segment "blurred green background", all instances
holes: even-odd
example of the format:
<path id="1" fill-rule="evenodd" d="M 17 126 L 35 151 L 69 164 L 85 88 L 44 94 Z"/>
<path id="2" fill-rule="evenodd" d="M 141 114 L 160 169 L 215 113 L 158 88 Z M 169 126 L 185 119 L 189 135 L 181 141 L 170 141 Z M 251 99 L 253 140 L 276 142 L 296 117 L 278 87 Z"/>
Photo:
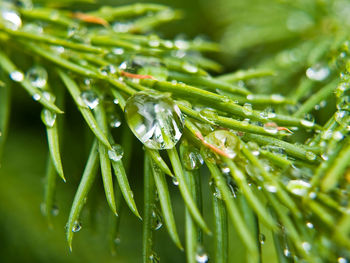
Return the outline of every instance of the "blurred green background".
<path id="1" fill-rule="evenodd" d="M 59 180 L 56 199 L 59 212 L 54 219 L 53 227 L 49 228 L 40 208 L 43 198 L 44 187 L 43 182 L 47 157 L 47 149 L 45 129 L 40 119 L 41 107 L 37 104 L 18 86 L 14 86 L 9 132 L 0 170 L 0 262 L 117 262 L 126 263 L 141 262 L 141 252 L 142 224 L 126 208 L 121 219 L 119 242 L 115 256 L 110 253 L 110 238 L 108 234 L 110 214 L 105 199 L 100 179 L 95 182 L 99 185 L 94 186 L 81 219 L 83 229 L 75 235 L 72 254 L 68 249 L 65 238 L 65 226 L 70 208 L 87 156 L 90 134 L 81 134 L 84 123 L 80 115 L 67 97 L 69 115 L 65 124 L 65 138 L 63 144 L 63 162 L 67 179 L 66 185 Z M 183 11 L 184 19 L 160 27 L 160 34 L 166 37 L 174 37 L 179 34 L 184 34 L 190 38 L 200 35 L 219 41 L 227 36 L 226 28 L 231 24 L 230 11 L 245 12 L 244 6 L 238 11 L 231 4 L 235 1 L 225 0 L 214 1 L 204 0 L 169 0 L 165 1 L 151 1 L 169 5 Z M 185 255 L 174 246 L 163 226 L 156 234 L 156 251 L 162 262 L 185 262 Z M 134 140 L 134 150 L 130 174 L 130 182 L 136 198 L 138 207 L 142 210 L 142 145 Z M 176 187 L 169 182 L 178 227 L 183 241 L 184 209 L 183 204 Z M 239 66 L 235 51 L 225 46 L 223 54 L 219 54 L 216 59 L 225 64 L 227 70 L 233 70 Z M 243 258 L 243 248 L 239 241 L 235 241 L 235 233 L 232 233 L 230 243 L 230 262 L 240 262 Z M 270 234 L 266 233 L 263 255 L 266 262 L 275 262 Z M 210 194 L 204 191 L 204 213 L 208 222 L 212 224 Z M 109 0 L 97 4 L 121 5 L 139 1 L 115 1 Z M 205 237 L 206 250 L 211 254 L 212 237 Z M 94 6 L 84 6 L 89 8 Z"/>

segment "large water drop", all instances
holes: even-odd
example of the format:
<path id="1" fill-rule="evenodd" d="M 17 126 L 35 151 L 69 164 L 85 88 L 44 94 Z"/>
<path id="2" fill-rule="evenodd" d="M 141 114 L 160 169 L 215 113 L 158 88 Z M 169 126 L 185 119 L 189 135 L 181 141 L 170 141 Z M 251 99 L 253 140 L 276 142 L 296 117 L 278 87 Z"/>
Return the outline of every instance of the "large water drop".
<path id="1" fill-rule="evenodd" d="M 85 105 L 91 109 L 94 109 L 99 103 L 99 99 L 97 95 L 94 91 L 90 90 L 86 90 L 88 91 L 83 91 L 80 96 L 82 100 L 82 101 Z"/>
<path id="2" fill-rule="evenodd" d="M 190 146 L 185 149 L 182 157 L 184 165 L 187 170 L 196 170 L 200 168 L 203 164 L 203 159 L 198 149 L 192 146 Z"/>
<path id="3" fill-rule="evenodd" d="M 181 111 L 168 94 L 164 94 L 153 91 L 143 91 L 135 94 L 126 101 L 125 112 L 127 122 L 134 135 L 148 148 L 161 150 L 162 149 L 170 149 L 174 147 L 180 139 L 183 131 L 184 121 Z"/>
<path id="4" fill-rule="evenodd" d="M 111 160 L 115 162 L 116 162 L 122 159 L 124 152 L 124 151 L 121 145 L 117 144 L 116 144 L 114 145 L 113 145 L 111 150 L 108 150 L 108 155 Z"/>
<path id="5" fill-rule="evenodd" d="M 41 113 L 41 118 L 43 122 L 48 128 L 52 128 L 54 125 L 56 121 L 56 117 L 57 117 L 56 113 L 53 112 L 47 109 L 43 109 L 43 111 Z"/>
<path id="6" fill-rule="evenodd" d="M 205 137 L 205 141 L 215 148 L 214 151 L 219 154 L 232 159 L 236 157 L 237 153 L 239 152 L 240 146 L 239 140 L 237 136 L 231 132 L 224 130 L 218 130 L 211 133 Z"/>
<path id="7" fill-rule="evenodd" d="M 307 128 L 310 128 L 314 126 L 315 125 L 315 121 L 314 117 L 310 114 L 307 114 L 303 117 L 305 118 L 300 121 L 301 125 Z"/>
<path id="8" fill-rule="evenodd" d="M 18 82 L 19 82 L 23 81 L 24 77 L 23 73 L 19 71 L 14 71 L 10 73 L 10 77 L 13 81 Z"/>
<path id="9" fill-rule="evenodd" d="M 19 29 L 22 25 L 22 21 L 20 16 L 19 14 L 10 4 L 8 5 L 5 3 L 1 3 L 0 6 L 0 24 L 4 25 L 7 28 L 11 30 L 15 30 Z"/>
<path id="10" fill-rule="evenodd" d="M 72 232 L 79 232 L 81 229 L 81 223 L 79 221 L 75 221 L 73 227 L 72 228 Z"/>
<path id="11" fill-rule="evenodd" d="M 311 67 L 306 70 L 306 76 L 310 79 L 316 81 L 322 81 L 326 79 L 330 74 L 330 70 L 328 67 L 328 66 L 321 64 L 317 64 Z"/>
<path id="12" fill-rule="evenodd" d="M 120 127 L 120 126 L 122 123 L 119 116 L 116 114 L 111 114 L 108 116 L 110 127 L 112 128 L 116 128 Z"/>
<path id="13" fill-rule="evenodd" d="M 152 212 L 153 224 L 153 228 L 154 230 L 158 230 L 163 226 L 162 219 L 161 215 L 157 208 L 155 208 L 155 210 L 154 208 Z"/>
<path id="14" fill-rule="evenodd" d="M 38 66 L 34 66 L 27 71 L 26 76 L 32 86 L 39 88 L 44 88 L 47 82 L 48 74 L 47 76 L 47 71 L 42 67 Z"/>
<path id="15" fill-rule="evenodd" d="M 292 193 L 299 196 L 305 196 L 308 192 L 309 188 L 311 187 L 310 183 L 307 182 L 302 180 L 290 180 L 287 185 L 287 189 Z"/>
<path id="16" fill-rule="evenodd" d="M 196 261 L 196 262 L 200 263 L 204 263 L 208 262 L 209 259 L 207 254 L 204 249 L 201 245 L 198 245 L 195 257 Z"/>

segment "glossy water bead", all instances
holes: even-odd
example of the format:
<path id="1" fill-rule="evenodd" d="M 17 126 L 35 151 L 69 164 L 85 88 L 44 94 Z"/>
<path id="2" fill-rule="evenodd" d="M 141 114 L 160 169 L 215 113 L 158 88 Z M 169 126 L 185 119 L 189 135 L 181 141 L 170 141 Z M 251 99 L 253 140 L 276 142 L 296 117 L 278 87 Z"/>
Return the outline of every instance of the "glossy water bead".
<path id="1" fill-rule="evenodd" d="M 168 94 L 164 94 L 153 91 L 142 91 L 137 93 L 136 93 L 127 100 L 125 108 L 125 114 L 128 125 L 136 137 L 147 147 L 153 149 L 172 149 L 180 139 L 183 131 L 184 121 L 181 111 Z"/>
<path id="2" fill-rule="evenodd" d="M 216 148 L 220 151 L 221 151 L 221 155 L 225 155 L 224 156 L 232 159 L 236 157 L 240 150 L 240 145 L 239 140 L 237 136 L 231 132 L 226 130 L 218 130 L 211 133 L 205 137 L 205 141 Z"/>

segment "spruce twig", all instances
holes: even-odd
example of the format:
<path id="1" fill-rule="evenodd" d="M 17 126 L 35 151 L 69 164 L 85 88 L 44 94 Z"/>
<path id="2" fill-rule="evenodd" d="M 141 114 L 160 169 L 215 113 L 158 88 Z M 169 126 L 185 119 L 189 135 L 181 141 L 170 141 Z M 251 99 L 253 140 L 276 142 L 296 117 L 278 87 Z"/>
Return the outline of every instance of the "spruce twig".
<path id="1" fill-rule="evenodd" d="M 0 155 L 3 150 L 9 122 L 10 100 L 10 88 L 20 86 L 42 106 L 42 120 L 46 126 L 49 151 L 45 190 L 45 212 L 51 225 L 56 187 L 56 173 L 70 184 L 60 150 L 64 131 L 56 121 L 57 115 L 70 117 L 69 107 L 63 112 L 63 104 L 55 102 L 55 96 L 67 89 L 73 105 L 77 108 L 94 137 L 89 156 L 71 207 L 66 232 L 69 248 L 72 248 L 73 233 L 80 229 L 79 220 L 85 201 L 100 167 L 107 202 L 115 215 L 122 205 L 122 197 L 134 215 L 141 218 L 137 208 L 139 192 L 134 198 L 129 166 L 136 146 L 129 146 L 131 139 L 125 135 L 129 127 L 145 146 L 144 150 L 143 229 L 143 262 L 157 262 L 154 227 L 156 220 L 158 196 L 164 222 L 170 237 L 179 248 L 183 249 L 180 239 L 182 232 L 176 226 L 177 217 L 171 191 L 168 187 L 165 173 L 177 181 L 185 211 L 185 249 L 187 261 L 192 263 L 206 258 L 203 239 L 215 239 L 214 262 L 230 262 L 227 252 L 230 248 L 228 227 L 233 226 L 246 250 L 248 262 L 262 262 L 264 247 L 259 242 L 259 223 L 272 232 L 276 251 L 280 262 L 332 262 L 349 256 L 348 198 L 345 194 L 349 189 L 349 110 L 349 45 L 348 25 L 343 25 L 336 8 L 326 1 L 270 3 L 281 12 L 272 13 L 262 1 L 254 0 L 263 13 L 270 15 L 265 25 L 259 25 L 259 8 L 249 7 L 247 12 L 231 20 L 236 33 L 224 35 L 223 41 L 236 59 L 244 58 L 235 72 L 212 76 L 223 70 L 220 64 L 202 55 L 208 52 L 220 52 L 218 44 L 205 40 L 163 39 L 155 33 L 156 27 L 180 18 L 181 13 L 166 6 L 154 4 L 137 4 L 118 7 L 105 7 L 85 13 L 66 2 L 62 3 L 66 8 L 54 8 L 43 2 L 29 8 L 9 3 L 5 5 L 16 20 L 0 16 Z M 211 226 L 201 200 L 204 193 L 211 194 L 215 224 Z M 36 64 L 44 69 L 43 85 L 36 83 L 27 64 Z M 210 173 L 212 182 L 209 191 L 201 191 L 201 183 L 207 178 L 203 174 Z M 151 97 L 155 101 L 150 105 L 133 103 L 140 95 Z M 115 238 L 120 219 L 111 219 L 111 238 Z M 128 106 L 138 107 L 133 120 L 128 118 Z M 251 25 L 251 32 L 241 27 L 242 20 Z M 288 17 L 287 29 L 280 22 L 283 17 Z M 121 138 L 116 127 L 124 125 Z M 302 19 L 303 23 L 295 23 L 295 17 Z M 268 52 L 256 52 L 263 46 Z M 159 147 L 148 147 L 150 141 Z M 176 145 L 181 138 L 179 153 Z M 148 128 L 144 136 L 137 135 Z M 206 168 L 198 170 L 204 161 Z"/>

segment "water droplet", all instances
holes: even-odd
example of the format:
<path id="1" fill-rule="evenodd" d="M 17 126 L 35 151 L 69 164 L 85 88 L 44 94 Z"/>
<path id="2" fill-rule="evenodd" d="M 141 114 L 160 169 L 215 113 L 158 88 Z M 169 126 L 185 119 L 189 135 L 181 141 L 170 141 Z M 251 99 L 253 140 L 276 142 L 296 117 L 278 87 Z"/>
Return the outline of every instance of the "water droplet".
<path id="1" fill-rule="evenodd" d="M 326 100 L 322 100 L 319 104 L 321 109 L 322 108 L 323 108 L 327 106 L 327 101 Z"/>
<path id="2" fill-rule="evenodd" d="M 264 234 L 260 233 L 259 236 L 259 240 L 260 244 L 264 244 L 266 240 L 266 238 Z"/>
<path id="3" fill-rule="evenodd" d="M 272 122 L 267 122 L 269 123 L 265 123 L 264 126 L 263 125 L 265 131 L 271 134 L 277 134 L 278 132 L 278 128 L 277 124 Z"/>
<path id="4" fill-rule="evenodd" d="M 193 73 L 197 73 L 198 71 L 198 67 L 194 65 L 187 62 L 183 63 L 182 67 L 186 72 Z"/>
<path id="5" fill-rule="evenodd" d="M 327 130 L 323 132 L 321 136 L 322 139 L 325 140 L 330 140 L 328 139 L 332 138 L 333 132 L 332 130 Z"/>
<path id="6" fill-rule="evenodd" d="M 350 83 L 346 82 L 340 82 L 337 86 L 336 91 L 335 89 L 335 94 L 337 98 L 338 98 L 342 97 L 345 92 L 350 89 Z"/>
<path id="7" fill-rule="evenodd" d="M 152 253 L 149 257 L 151 263 L 159 263 L 160 262 L 160 258 L 155 254 L 157 253 L 153 252 Z"/>
<path id="8" fill-rule="evenodd" d="M 253 108 L 252 110 L 252 104 L 248 103 L 245 103 L 243 106 L 243 113 L 246 115 L 252 115 L 253 111 L 252 113 Z"/>
<path id="9" fill-rule="evenodd" d="M 149 38 L 148 45 L 151 47 L 155 48 L 160 46 L 160 40 L 158 36 L 156 35 L 150 35 Z"/>
<path id="10" fill-rule="evenodd" d="M 229 174 L 231 170 L 230 169 L 228 166 L 225 166 L 221 168 L 222 173 L 225 174 Z"/>
<path id="11" fill-rule="evenodd" d="M 23 31 L 33 33 L 39 35 L 43 33 L 43 27 L 35 23 L 28 23 L 26 24 L 22 27 L 22 29 Z"/>
<path id="12" fill-rule="evenodd" d="M 203 159 L 198 149 L 192 146 L 189 146 L 185 148 L 185 149 L 182 157 L 184 165 L 187 170 L 196 170 L 200 168 L 203 164 Z"/>
<path id="13" fill-rule="evenodd" d="M 85 86 L 88 90 L 90 88 L 92 83 L 93 83 L 92 79 L 88 78 L 84 78 L 86 79 L 83 79 L 83 82 L 84 88 Z"/>
<path id="14" fill-rule="evenodd" d="M 207 263 L 209 259 L 207 254 L 202 246 L 203 245 L 198 245 L 195 257 L 197 263 Z"/>
<path id="15" fill-rule="evenodd" d="M 324 152 L 321 156 L 322 159 L 326 161 L 329 159 L 328 155 L 325 153 Z"/>
<path id="16" fill-rule="evenodd" d="M 236 157 L 239 152 L 240 148 L 240 145 L 239 140 L 237 136 L 231 132 L 224 130 L 219 130 L 212 132 L 208 135 L 205 137 L 205 141 L 211 145 L 215 147 L 220 151 L 227 157 L 232 159 Z"/>
<path id="17" fill-rule="evenodd" d="M 213 192 L 213 196 L 218 199 L 222 199 L 222 195 L 220 190 L 215 186 L 214 185 Z"/>
<path id="18" fill-rule="evenodd" d="M 84 43 L 89 43 L 90 41 L 89 37 L 87 37 L 88 35 L 87 28 L 79 25 L 80 24 L 74 24 L 70 26 L 69 26 L 67 30 L 67 37 L 77 42 Z"/>
<path id="19" fill-rule="evenodd" d="M 120 55 L 124 54 L 124 49 L 122 48 L 114 48 L 113 50 L 112 48 L 112 53 L 115 55 Z"/>
<path id="20" fill-rule="evenodd" d="M 266 183 L 265 182 L 264 187 L 268 192 L 275 193 L 277 192 L 277 188 L 274 184 L 270 183 Z"/>
<path id="21" fill-rule="evenodd" d="M 28 79 L 32 86 L 39 88 L 44 88 L 47 82 L 47 78 L 48 78 L 47 72 L 43 67 L 39 66 L 35 66 L 31 68 L 26 72 L 26 78 Z"/>
<path id="22" fill-rule="evenodd" d="M 121 242 L 121 241 L 120 237 L 117 237 L 113 240 L 115 245 L 119 245 Z"/>
<path id="23" fill-rule="evenodd" d="M 316 81 L 322 81 L 326 79 L 329 75 L 330 74 L 330 70 L 328 67 L 328 66 L 321 64 L 316 64 L 316 65 L 311 67 L 306 70 L 306 76 L 310 79 Z"/>
<path id="24" fill-rule="evenodd" d="M 315 110 L 320 110 L 320 109 L 325 107 L 327 105 L 327 101 L 324 100 L 322 101 L 318 104 L 317 103 L 314 107 Z"/>
<path id="25" fill-rule="evenodd" d="M 47 100 L 51 102 L 55 102 L 56 98 L 55 95 L 50 92 L 46 91 L 43 91 L 42 93 L 42 97 Z"/>
<path id="26" fill-rule="evenodd" d="M 117 22 L 113 24 L 113 27 L 112 27 L 115 32 L 122 33 L 128 32 L 133 26 L 132 23 L 125 23 L 121 22 Z"/>
<path id="27" fill-rule="evenodd" d="M 260 113 L 260 116 L 263 118 L 268 119 L 276 117 L 276 114 L 273 108 L 269 107 L 268 106 L 265 110 Z"/>
<path id="28" fill-rule="evenodd" d="M 310 183 L 307 182 L 302 180 L 290 180 L 287 185 L 287 189 L 292 193 L 299 196 L 305 196 L 308 192 L 309 188 L 311 187 Z"/>
<path id="29" fill-rule="evenodd" d="M 285 97 L 279 94 L 272 94 L 271 96 L 271 100 L 274 102 L 279 103 L 285 101 Z"/>
<path id="30" fill-rule="evenodd" d="M 80 95 L 80 96 L 84 104 L 91 109 L 94 109 L 99 103 L 99 99 L 95 92 L 91 90 L 86 90 L 88 91 L 83 91 Z"/>
<path id="31" fill-rule="evenodd" d="M 173 42 L 169 40 L 165 40 L 163 43 L 163 45 L 165 48 L 172 49 L 174 46 Z"/>
<path id="32" fill-rule="evenodd" d="M 75 221 L 73 227 L 72 228 L 72 232 L 76 232 L 80 231 L 82 227 L 81 228 L 81 223 L 77 221 Z"/>
<path id="33" fill-rule="evenodd" d="M 189 44 L 188 41 L 185 40 L 180 37 L 176 37 L 178 38 L 174 41 L 175 47 L 181 50 L 185 50 L 189 48 Z"/>
<path id="34" fill-rule="evenodd" d="M 256 97 L 252 94 L 248 94 L 246 98 L 248 99 L 246 100 L 252 100 Z"/>
<path id="35" fill-rule="evenodd" d="M 315 192 L 310 192 L 308 196 L 312 199 L 315 199 L 317 195 Z"/>
<path id="36" fill-rule="evenodd" d="M 216 164 L 217 160 L 218 160 L 218 156 L 215 154 L 209 149 L 203 145 L 201 149 L 202 155 L 203 153 L 203 158 L 207 161 L 211 163 Z"/>
<path id="37" fill-rule="evenodd" d="M 343 96 L 343 98 L 342 96 L 336 106 L 338 110 L 350 110 L 350 97 L 348 96 Z"/>
<path id="38" fill-rule="evenodd" d="M 247 144 L 250 150 L 253 155 L 258 156 L 260 153 L 259 149 L 259 145 L 257 143 L 250 141 Z"/>
<path id="39" fill-rule="evenodd" d="M 288 258 L 291 256 L 291 253 L 289 249 L 287 248 L 285 248 L 283 252 L 284 256 Z"/>
<path id="40" fill-rule="evenodd" d="M 207 108 L 203 108 L 205 109 L 200 110 L 199 115 L 202 119 L 209 123 L 213 125 L 215 125 L 215 122 L 213 120 L 217 119 L 218 116 L 215 110 L 213 109 Z"/>
<path id="41" fill-rule="evenodd" d="M 57 216 L 59 213 L 59 209 L 57 205 L 53 205 L 50 212 L 52 216 Z M 45 203 L 41 203 L 40 206 L 41 213 L 45 216 L 47 215 L 47 211 L 45 210 L 47 210 L 46 205 Z"/>
<path id="42" fill-rule="evenodd" d="M 345 52 L 340 52 L 339 55 L 338 55 L 340 59 L 343 59 L 347 57 L 347 53 Z"/>
<path id="43" fill-rule="evenodd" d="M 349 78 L 349 74 L 346 70 L 346 72 L 340 72 L 340 73 L 339 76 L 340 74 L 340 79 L 343 80 L 347 81 Z"/>
<path id="44" fill-rule="evenodd" d="M 311 249 L 311 244 L 307 242 L 303 242 L 302 244 L 302 248 L 307 252 L 309 252 Z"/>
<path id="45" fill-rule="evenodd" d="M 335 133 L 334 131 L 332 138 L 337 141 L 339 141 L 343 139 L 344 137 L 345 136 L 341 133 L 343 132 L 337 131 Z"/>
<path id="46" fill-rule="evenodd" d="M 124 61 L 117 67 L 121 70 L 126 71 L 132 73 L 136 73 L 136 69 L 132 64 L 132 62 L 128 61 Z"/>
<path id="47" fill-rule="evenodd" d="M 162 219 L 162 218 L 157 208 L 155 208 L 155 210 L 154 208 L 152 212 L 153 224 L 153 228 L 154 230 L 158 230 L 163 226 Z"/>
<path id="48" fill-rule="evenodd" d="M 340 256 L 337 260 L 338 263 L 347 263 L 348 262 L 345 258 L 341 257 Z"/>
<path id="49" fill-rule="evenodd" d="M 171 53 L 172 56 L 180 59 L 184 58 L 187 54 L 186 51 L 182 50 L 173 50 Z"/>
<path id="50" fill-rule="evenodd" d="M 184 120 L 181 112 L 177 105 L 173 101 L 168 94 L 164 94 L 153 91 L 143 91 L 136 93 L 127 100 L 125 108 L 125 113 L 127 122 L 134 135 L 147 147 L 154 149 L 170 149 L 174 147 L 181 138 L 183 130 Z"/>
<path id="51" fill-rule="evenodd" d="M 119 103 L 119 101 L 116 97 L 113 101 L 114 104 L 118 105 Z"/>
<path id="52" fill-rule="evenodd" d="M 347 122 L 349 117 L 349 112 L 347 111 L 337 111 L 335 114 L 335 118 L 336 122 L 337 122 L 341 125 L 343 126 L 347 126 Z"/>
<path id="53" fill-rule="evenodd" d="M 172 181 L 173 185 L 178 186 L 179 184 L 179 182 L 177 178 L 176 177 L 172 177 Z"/>
<path id="54" fill-rule="evenodd" d="M 108 118 L 109 124 L 111 128 L 116 128 L 120 127 L 120 126 L 122 123 L 120 118 L 118 114 L 114 113 L 110 113 L 109 115 L 108 113 Z"/>
<path id="55" fill-rule="evenodd" d="M 57 205 L 53 205 L 52 209 L 51 210 L 51 214 L 54 216 L 58 216 L 59 212 L 59 209 Z"/>
<path id="56" fill-rule="evenodd" d="M 164 63 L 161 63 L 161 61 L 157 59 L 153 58 L 153 59 L 141 57 L 135 57 L 132 62 L 131 66 L 130 66 L 125 70 L 131 73 L 133 73 L 134 72 L 138 74 L 151 76 L 156 79 L 162 81 L 166 81 L 168 78 L 168 71 Z M 133 79 L 133 81 L 138 80 L 139 82 L 139 79 Z"/>
<path id="57" fill-rule="evenodd" d="M 1 3 L 0 8 L 0 24 L 2 24 L 7 28 L 11 30 L 17 30 L 22 26 L 22 22 L 21 18 L 19 14 L 10 4 L 8 5 L 5 3 Z"/>
<path id="58" fill-rule="evenodd" d="M 19 71 L 14 71 L 10 73 L 10 77 L 13 81 L 18 82 L 19 82 L 23 81 L 24 77 L 23 73 Z"/>
<path id="59" fill-rule="evenodd" d="M 230 182 L 229 181 L 228 186 L 233 197 L 234 198 L 238 197 L 237 196 L 236 191 L 237 193 L 238 189 L 237 186 L 232 183 L 234 182 Z"/>
<path id="60" fill-rule="evenodd" d="M 56 121 L 57 114 L 47 109 L 43 109 L 41 113 L 41 117 L 42 121 L 48 128 L 52 128 L 54 125 Z"/>
<path id="61" fill-rule="evenodd" d="M 220 98 L 222 102 L 227 103 L 232 102 L 230 98 L 227 96 L 224 95 Z"/>
<path id="62" fill-rule="evenodd" d="M 51 46 L 51 49 L 55 52 L 59 54 L 63 54 L 65 52 L 65 48 L 62 46 Z"/>
<path id="63" fill-rule="evenodd" d="M 306 225 L 309 229 L 313 229 L 314 227 L 314 226 L 311 222 L 307 222 Z"/>
<path id="64" fill-rule="evenodd" d="M 32 97 L 35 101 L 39 101 L 41 99 L 41 95 L 37 93 L 32 96 Z"/>
<path id="65" fill-rule="evenodd" d="M 303 125 L 305 127 L 310 128 L 314 126 L 315 122 L 315 121 L 312 115 L 311 114 L 307 114 L 303 117 L 305 118 L 300 121 L 301 125 Z"/>
<path id="66" fill-rule="evenodd" d="M 18 1 L 13 1 L 16 5 L 18 7 L 25 9 L 32 9 L 33 7 L 33 5 L 32 0 L 16 0 Z"/>
<path id="67" fill-rule="evenodd" d="M 312 161 L 316 159 L 317 158 L 316 154 L 310 151 L 307 151 L 305 155 L 308 160 Z"/>
<path id="68" fill-rule="evenodd" d="M 284 155 L 285 155 L 285 151 L 284 148 L 278 146 L 270 145 L 266 145 L 261 148 L 264 150 L 266 150 L 271 152 L 275 154 Z"/>
<path id="69" fill-rule="evenodd" d="M 105 76 L 112 75 L 110 74 L 115 74 L 117 72 L 116 68 L 112 65 L 107 65 L 99 69 L 100 73 Z"/>
<path id="70" fill-rule="evenodd" d="M 121 145 L 117 144 L 113 144 L 115 145 L 112 145 L 112 149 L 108 150 L 108 155 L 111 160 L 115 162 L 120 161 L 122 159 L 124 152 L 124 151 Z"/>

